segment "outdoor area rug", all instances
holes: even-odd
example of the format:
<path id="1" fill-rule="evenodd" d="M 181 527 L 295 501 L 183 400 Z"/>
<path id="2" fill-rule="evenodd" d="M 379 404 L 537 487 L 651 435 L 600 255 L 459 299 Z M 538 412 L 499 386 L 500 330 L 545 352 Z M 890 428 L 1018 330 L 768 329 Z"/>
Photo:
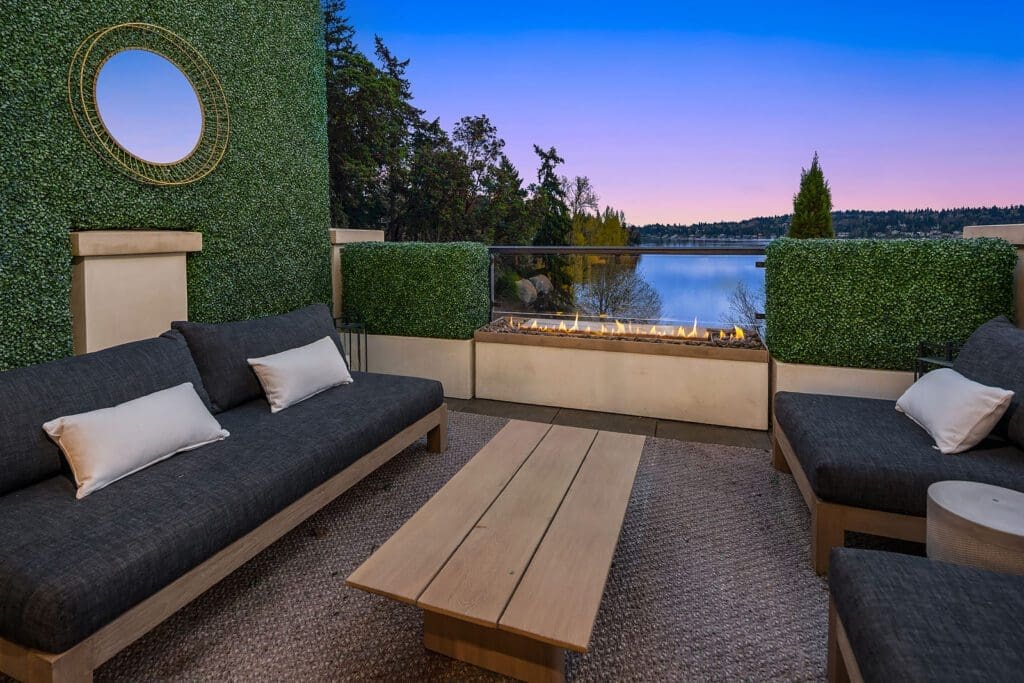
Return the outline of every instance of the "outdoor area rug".
<path id="1" fill-rule="evenodd" d="M 569 654 L 566 675 L 571 680 L 820 680 L 824 678 L 828 595 L 825 581 L 813 575 L 808 560 L 808 514 L 792 478 L 773 471 L 766 451 L 648 438 L 588 654 Z M 443 455 L 429 454 L 423 444 L 412 446 L 298 528 L 98 670 L 96 679 L 127 681 L 156 680 L 220 681 L 229 680 L 499 680 L 497 676 L 424 650 L 419 609 L 344 586 L 344 579 L 401 525 L 505 424 L 504 419 L 454 412 L 451 418 L 450 449 Z"/>

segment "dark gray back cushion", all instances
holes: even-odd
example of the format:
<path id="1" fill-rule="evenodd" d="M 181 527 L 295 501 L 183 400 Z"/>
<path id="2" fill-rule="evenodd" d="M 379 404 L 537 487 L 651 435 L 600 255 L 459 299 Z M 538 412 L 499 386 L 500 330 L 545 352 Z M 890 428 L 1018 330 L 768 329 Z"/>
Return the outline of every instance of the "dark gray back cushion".
<path id="1" fill-rule="evenodd" d="M 1007 437 L 1017 445 L 1024 448 L 1024 412 L 1021 408 L 1024 397 L 1024 330 L 1018 328 L 1005 317 L 1000 316 L 980 326 L 968 339 L 954 362 L 954 369 L 962 375 L 979 383 L 1014 391 L 1015 395 L 1003 419 L 994 431 L 998 435 Z"/>
<path id="2" fill-rule="evenodd" d="M 93 353 L 0 373 L 0 496 L 61 473 L 62 458 L 58 446 L 46 436 L 42 424 L 54 418 L 112 406 L 190 381 L 203 400 L 209 402 L 200 377 L 182 334 L 171 330 L 156 338 L 135 342 Z"/>
<path id="3" fill-rule="evenodd" d="M 222 412 L 264 395 L 258 380 L 246 359 L 274 354 L 311 343 L 328 336 L 343 350 L 330 311 L 325 305 L 317 304 L 284 314 L 252 320 L 214 324 L 187 322 L 173 322 L 172 327 L 184 335 L 208 392 L 214 412 Z"/>

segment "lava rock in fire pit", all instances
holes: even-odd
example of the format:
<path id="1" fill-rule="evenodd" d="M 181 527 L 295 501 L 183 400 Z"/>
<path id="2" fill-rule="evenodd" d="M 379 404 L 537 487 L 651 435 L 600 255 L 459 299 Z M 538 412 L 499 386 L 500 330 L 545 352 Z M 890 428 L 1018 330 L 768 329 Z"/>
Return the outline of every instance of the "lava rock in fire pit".
<path id="1" fill-rule="evenodd" d="M 539 274 L 528 279 L 533 284 L 539 296 L 545 296 L 553 291 L 553 286 L 547 275 Z"/>
<path id="2" fill-rule="evenodd" d="M 519 298 L 522 303 L 528 305 L 533 303 L 538 298 L 538 290 L 530 280 L 524 279 L 519 279 L 516 284 L 517 293 Z"/>

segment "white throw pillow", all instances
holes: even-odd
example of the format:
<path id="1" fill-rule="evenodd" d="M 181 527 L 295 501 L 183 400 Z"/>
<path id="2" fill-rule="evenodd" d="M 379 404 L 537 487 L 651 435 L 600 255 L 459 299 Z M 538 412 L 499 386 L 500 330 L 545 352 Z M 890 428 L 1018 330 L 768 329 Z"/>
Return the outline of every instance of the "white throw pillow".
<path id="1" fill-rule="evenodd" d="M 43 428 L 62 450 L 69 463 L 77 485 L 76 498 L 80 499 L 118 480 L 183 451 L 187 451 L 226 438 L 229 434 L 210 413 L 191 383 L 185 383 L 111 407 L 58 418 L 44 423 Z"/>
<path id="2" fill-rule="evenodd" d="M 313 343 L 264 357 L 248 359 L 264 390 L 273 414 L 335 386 L 352 383 L 353 379 L 337 347 L 330 337 L 325 337 Z"/>
<path id="3" fill-rule="evenodd" d="M 897 401 L 896 410 L 903 412 L 932 436 L 939 451 L 945 454 L 959 453 L 968 450 L 982 441 L 992 430 L 1006 411 L 1014 394 L 1010 391 L 995 387 L 990 387 L 968 379 L 951 369 L 944 368 L 928 372 L 910 387 Z"/>

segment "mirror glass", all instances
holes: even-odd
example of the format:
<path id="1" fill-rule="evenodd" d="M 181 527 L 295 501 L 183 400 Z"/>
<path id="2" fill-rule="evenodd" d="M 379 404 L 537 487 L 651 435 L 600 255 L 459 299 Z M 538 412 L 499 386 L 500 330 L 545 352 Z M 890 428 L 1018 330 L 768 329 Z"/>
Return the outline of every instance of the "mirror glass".
<path id="1" fill-rule="evenodd" d="M 130 49 L 113 54 L 103 65 L 96 76 L 95 90 L 96 106 L 103 124 L 112 137 L 124 150 L 145 161 L 158 164 L 171 164 L 187 158 L 195 149 L 202 135 L 203 119 L 202 108 L 192 83 L 180 69 L 165 57 L 146 50 Z"/>

